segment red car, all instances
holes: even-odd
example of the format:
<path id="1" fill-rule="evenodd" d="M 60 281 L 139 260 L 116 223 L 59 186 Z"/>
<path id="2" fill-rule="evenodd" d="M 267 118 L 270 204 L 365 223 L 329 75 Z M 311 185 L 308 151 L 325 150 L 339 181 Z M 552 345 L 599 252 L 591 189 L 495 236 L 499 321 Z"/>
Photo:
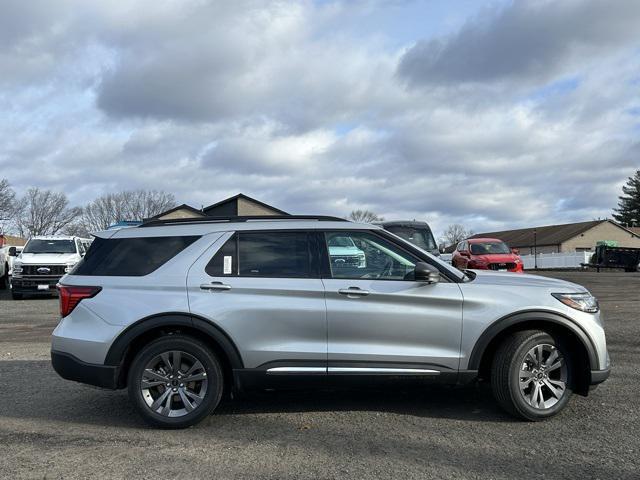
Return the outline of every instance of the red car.
<path id="1" fill-rule="evenodd" d="M 475 238 L 462 241 L 458 245 L 452 256 L 452 263 L 456 268 L 463 269 L 479 269 L 501 271 L 517 272 L 522 273 L 523 269 L 522 259 L 501 240 L 492 238 Z"/>

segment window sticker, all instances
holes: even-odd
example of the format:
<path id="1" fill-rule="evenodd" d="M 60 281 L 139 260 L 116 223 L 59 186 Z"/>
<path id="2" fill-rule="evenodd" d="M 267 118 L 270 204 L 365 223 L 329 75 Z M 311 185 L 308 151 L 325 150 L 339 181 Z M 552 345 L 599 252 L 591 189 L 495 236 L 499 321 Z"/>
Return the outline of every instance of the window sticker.
<path id="1" fill-rule="evenodd" d="M 223 261 L 223 273 L 226 274 L 232 274 L 232 256 L 224 256 Z"/>

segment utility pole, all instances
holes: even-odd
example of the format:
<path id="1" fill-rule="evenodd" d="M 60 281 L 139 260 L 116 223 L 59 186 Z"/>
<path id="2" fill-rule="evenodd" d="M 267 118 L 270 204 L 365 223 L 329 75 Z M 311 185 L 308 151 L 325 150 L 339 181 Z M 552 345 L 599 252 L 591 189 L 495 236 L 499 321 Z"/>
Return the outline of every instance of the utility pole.
<path id="1" fill-rule="evenodd" d="M 533 233 L 534 245 L 534 268 L 536 271 L 538 267 L 537 264 L 537 231 L 534 227 Z"/>

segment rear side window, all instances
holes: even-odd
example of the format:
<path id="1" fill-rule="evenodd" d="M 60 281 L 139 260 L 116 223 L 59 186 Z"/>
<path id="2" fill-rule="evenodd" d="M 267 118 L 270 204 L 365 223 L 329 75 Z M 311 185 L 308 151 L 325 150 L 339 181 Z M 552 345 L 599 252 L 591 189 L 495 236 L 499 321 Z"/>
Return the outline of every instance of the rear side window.
<path id="1" fill-rule="evenodd" d="M 200 236 L 182 236 L 178 237 L 115 238 L 117 239 L 109 239 L 96 238 L 87 253 L 71 274 L 75 275 L 102 276 L 144 276 L 154 271 L 197 240 Z"/>
<path id="2" fill-rule="evenodd" d="M 210 276 L 272 277 L 277 278 L 305 278 L 310 276 L 310 255 L 308 234 L 304 232 L 253 232 L 236 234 L 222 246 L 209 263 L 205 270 Z"/>
<path id="3" fill-rule="evenodd" d="M 208 275 L 216 277 L 221 276 L 236 276 L 238 272 L 237 263 L 238 259 L 237 252 L 237 235 L 233 235 L 217 252 L 205 268 L 205 270 Z"/>

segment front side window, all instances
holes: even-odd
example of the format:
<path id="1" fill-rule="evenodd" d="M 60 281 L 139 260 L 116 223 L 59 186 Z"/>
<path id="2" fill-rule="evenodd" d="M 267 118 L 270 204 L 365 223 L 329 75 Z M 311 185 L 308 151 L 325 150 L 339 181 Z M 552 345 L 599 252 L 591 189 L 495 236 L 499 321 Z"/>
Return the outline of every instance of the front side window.
<path id="1" fill-rule="evenodd" d="M 413 280 L 415 265 L 419 260 L 415 258 L 392 243 L 368 232 L 341 232 L 329 232 L 325 234 L 332 278 L 369 279 L 398 280 Z"/>
<path id="2" fill-rule="evenodd" d="M 214 256 L 205 269 L 206 273 L 211 276 L 271 277 L 276 278 L 305 278 L 310 276 L 310 256 L 308 234 L 304 232 L 241 232 L 236 234 L 223 245 Z"/>

